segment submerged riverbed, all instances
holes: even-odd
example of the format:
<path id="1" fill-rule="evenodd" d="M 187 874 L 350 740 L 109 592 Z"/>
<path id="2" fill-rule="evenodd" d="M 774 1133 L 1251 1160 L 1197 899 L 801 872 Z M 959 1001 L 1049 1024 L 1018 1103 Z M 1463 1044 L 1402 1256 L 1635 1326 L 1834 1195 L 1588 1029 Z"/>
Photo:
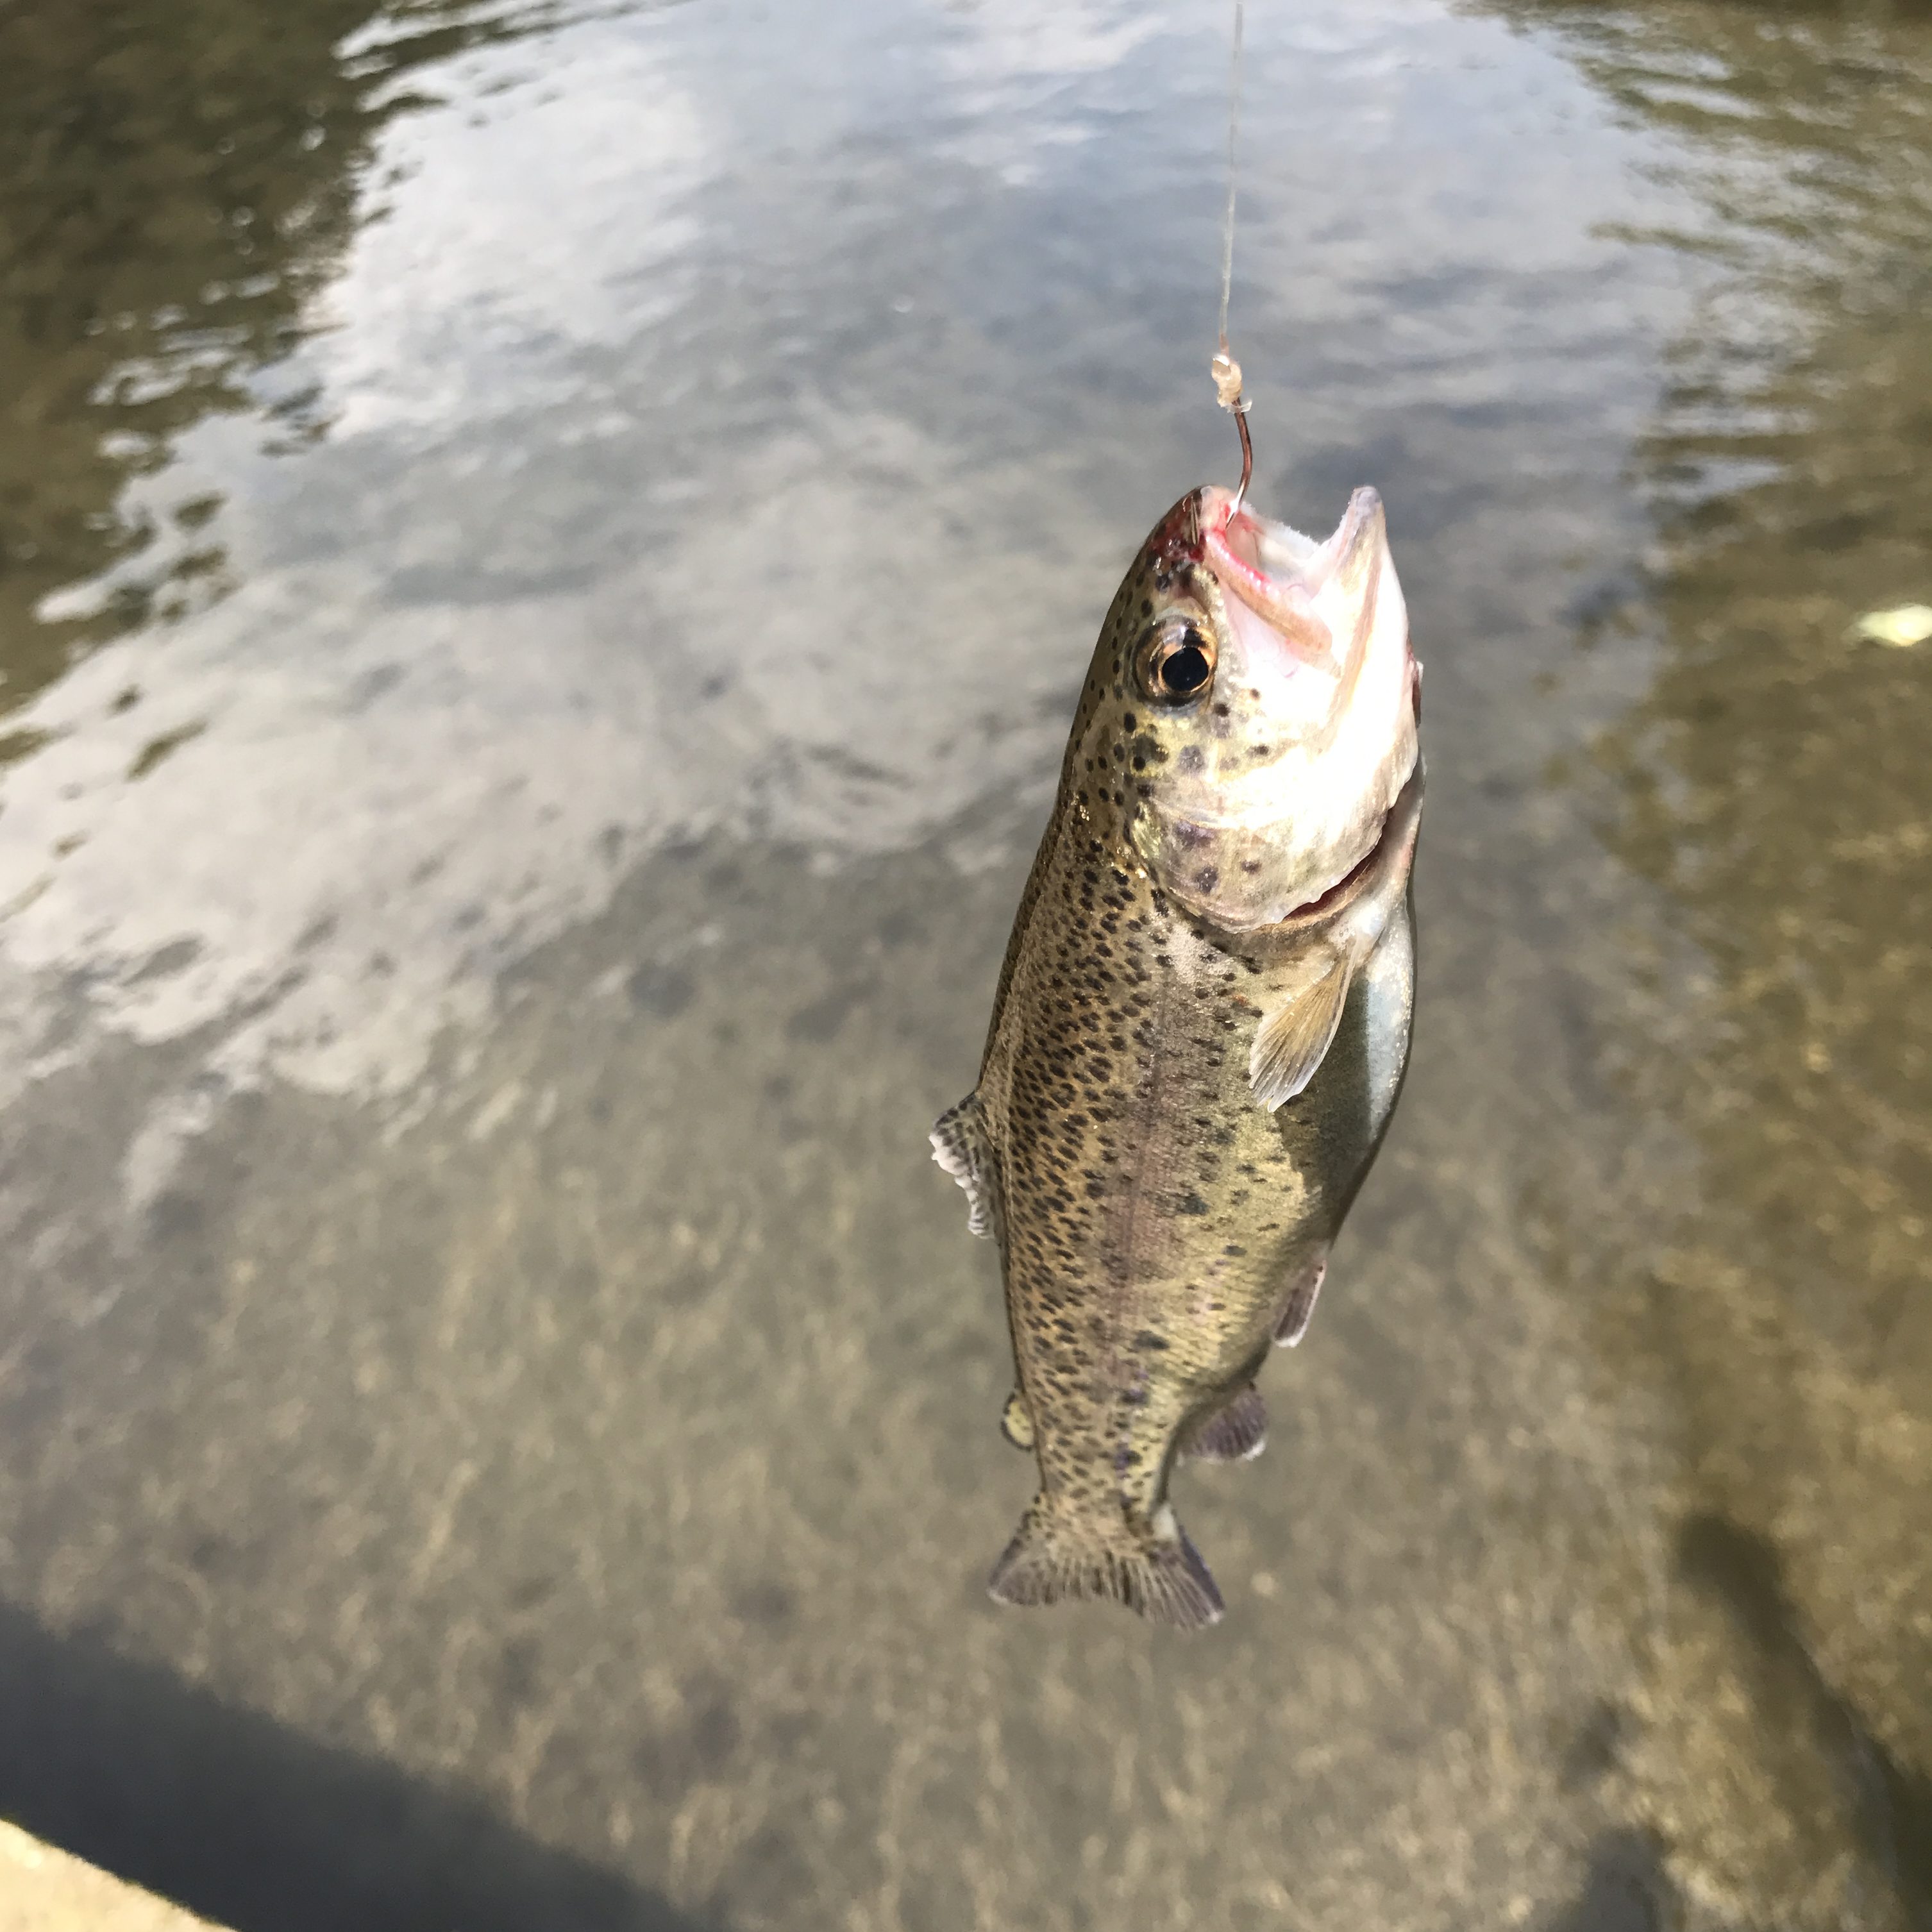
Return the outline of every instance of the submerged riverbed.
<path id="1" fill-rule="evenodd" d="M 1411 1084 L 1301 1348 L 1270 1364 L 1268 1454 L 1178 1479 L 1229 1616 L 1192 1640 L 1098 1608 L 1002 1612 L 982 1587 L 1030 1483 L 996 1428 L 1010 1372 L 994 1267 L 924 1136 L 972 1079 L 1002 947 L 1105 602 L 1153 518 L 1234 456 L 1210 383 L 1228 27 L 1220 6 L 916 0 L 464 7 L 121 4 L 0 10 L 0 1813 L 237 1927 L 1209 1928 L 1910 1928 L 1932 1925 L 1932 652 L 1857 640 L 1862 612 L 1932 598 L 1932 20 L 1923 7 L 1353 1 L 1251 8 L 1234 328 L 1255 408 L 1259 506 L 1325 531 L 1358 482 L 1382 490 L 1428 683 L 1420 1010 Z"/>

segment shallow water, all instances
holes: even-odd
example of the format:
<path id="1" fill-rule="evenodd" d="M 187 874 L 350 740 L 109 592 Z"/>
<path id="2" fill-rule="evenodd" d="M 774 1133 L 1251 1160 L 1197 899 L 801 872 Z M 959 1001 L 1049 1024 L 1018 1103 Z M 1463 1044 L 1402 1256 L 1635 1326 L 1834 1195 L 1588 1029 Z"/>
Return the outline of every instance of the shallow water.
<path id="1" fill-rule="evenodd" d="M 1325 529 L 1357 482 L 1382 489 L 1428 682 L 1423 999 L 1411 1085 L 1304 1346 L 1269 1370 L 1274 1436 L 1258 1465 L 1185 1472 L 1178 1500 L 1231 1610 L 1192 1641 L 1100 1609 L 1001 1613 L 981 1586 L 1030 1486 L 994 1426 L 1010 1375 L 993 1261 L 926 1154 L 926 1126 L 970 1083 L 998 960 L 1099 614 L 1146 526 L 1232 453 L 1209 389 L 1226 26 L 1218 5 L 843 4 L 435 8 L 124 4 L 2 12 L 0 446 L 0 1810 L 242 1927 L 494 1926 L 1901 1928 L 1932 1925 L 1932 653 L 1849 640 L 1861 611 L 1932 597 L 1932 21 L 1922 7 L 1441 5 L 1393 0 L 1252 8 L 1236 344 L 1250 377 L 1263 506 Z"/>

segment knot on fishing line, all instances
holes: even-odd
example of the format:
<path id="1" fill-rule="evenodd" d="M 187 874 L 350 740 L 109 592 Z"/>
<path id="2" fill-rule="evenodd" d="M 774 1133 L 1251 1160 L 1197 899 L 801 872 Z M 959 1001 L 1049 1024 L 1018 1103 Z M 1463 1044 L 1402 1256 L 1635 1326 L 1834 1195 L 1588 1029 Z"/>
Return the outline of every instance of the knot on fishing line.
<path id="1" fill-rule="evenodd" d="M 1250 406 L 1243 395 L 1243 374 L 1239 363 L 1223 348 L 1214 356 L 1210 367 L 1220 406 L 1232 412 L 1245 413 Z"/>

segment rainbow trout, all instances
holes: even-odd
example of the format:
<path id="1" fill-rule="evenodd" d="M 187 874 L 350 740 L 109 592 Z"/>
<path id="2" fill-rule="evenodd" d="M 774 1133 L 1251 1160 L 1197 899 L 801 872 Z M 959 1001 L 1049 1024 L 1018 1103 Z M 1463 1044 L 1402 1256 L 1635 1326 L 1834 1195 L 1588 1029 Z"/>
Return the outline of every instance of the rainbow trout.
<path id="1" fill-rule="evenodd" d="M 1421 809 L 1418 678 L 1378 496 L 1363 488 L 1325 544 L 1257 517 L 1212 488 L 1190 494 L 1156 525 L 1120 586 L 1100 636 L 1076 714 L 1054 811 L 1024 892 L 1001 974 L 977 1086 L 933 1130 L 934 1156 L 967 1191 L 971 1229 L 998 1240 L 1018 1380 L 1002 1427 L 1038 1461 L 1040 1488 L 989 1580 L 994 1598 L 1016 1605 L 1100 1598 L 1183 1628 L 1216 1622 L 1222 1599 L 1168 1500 L 1176 1460 L 1248 1458 L 1262 1448 L 1266 1414 L 1254 1383 L 1272 1343 L 1294 1344 L 1306 1329 L 1334 1240 L 1388 1126 L 1407 1064 L 1414 982 L 1409 880 Z"/>

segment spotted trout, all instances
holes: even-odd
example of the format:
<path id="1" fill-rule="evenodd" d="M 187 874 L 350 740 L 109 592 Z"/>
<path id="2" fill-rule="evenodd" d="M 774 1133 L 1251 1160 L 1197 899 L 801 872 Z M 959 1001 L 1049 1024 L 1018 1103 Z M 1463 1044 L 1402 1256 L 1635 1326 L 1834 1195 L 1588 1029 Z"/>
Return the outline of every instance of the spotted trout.
<path id="1" fill-rule="evenodd" d="M 1209 488 L 1189 494 L 1155 527 L 1113 598 L 1078 703 L 1054 807 L 1016 914 L 976 1086 L 933 1130 L 934 1157 L 967 1190 L 970 1228 L 998 1241 L 1017 1380 L 1001 1423 L 1008 1439 L 1036 1458 L 1040 1487 L 989 1580 L 992 1596 L 1011 1605 L 1102 1598 L 1186 1628 L 1217 1621 L 1222 1600 L 1168 1500 L 1177 1460 L 1246 1459 L 1261 1450 L 1267 1418 L 1255 1382 L 1273 1344 L 1294 1345 L 1307 1328 L 1333 1242 L 1386 1130 L 1407 1066 L 1414 988 L 1411 874 L 1420 820 L 1419 679 L 1378 496 L 1357 490 L 1336 533 L 1320 544 Z"/>

